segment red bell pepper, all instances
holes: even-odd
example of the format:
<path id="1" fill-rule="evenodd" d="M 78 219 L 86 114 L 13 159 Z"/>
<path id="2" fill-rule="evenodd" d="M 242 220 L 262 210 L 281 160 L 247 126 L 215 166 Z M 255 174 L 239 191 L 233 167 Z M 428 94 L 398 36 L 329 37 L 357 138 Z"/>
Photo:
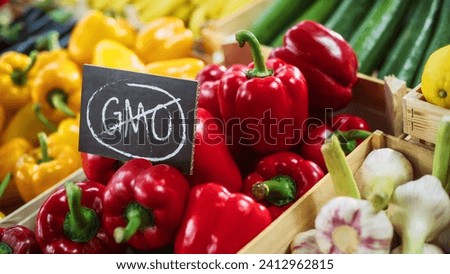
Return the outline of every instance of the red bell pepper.
<path id="1" fill-rule="evenodd" d="M 222 65 L 216 64 L 209 64 L 202 69 L 197 75 L 196 80 L 199 81 L 199 88 L 198 107 L 203 108 L 209 111 L 213 116 L 217 118 L 221 118 L 217 92 L 219 81 L 226 69 L 226 67 Z"/>
<path id="2" fill-rule="evenodd" d="M 143 159 L 132 159 L 119 168 L 106 187 L 103 200 L 105 210 L 103 219 L 105 228 L 114 238 L 119 243 L 126 243 L 139 250 L 154 250 L 171 244 L 182 219 L 190 185 L 178 170 L 170 166 L 162 164 L 154 166 L 148 161 Z"/>
<path id="3" fill-rule="evenodd" d="M 39 210 L 35 227 L 36 240 L 44 253 L 102 254 L 123 252 L 124 246 L 117 245 L 112 237 L 105 230 L 101 223 L 104 206 L 102 202 L 102 198 L 105 187 L 99 183 L 87 181 L 76 183 L 70 182 L 66 183 L 65 187 L 59 189 L 48 197 Z"/>
<path id="4" fill-rule="evenodd" d="M 369 125 L 365 120 L 357 116 L 346 114 L 340 114 L 333 117 L 328 123 L 319 125 L 310 125 L 308 128 L 308 132 L 303 143 L 301 144 L 299 153 L 303 157 L 318 164 L 323 171 L 327 173 L 327 168 L 321 152 L 321 148 L 327 138 L 329 138 L 332 134 L 336 134 L 341 142 L 341 146 L 346 155 L 353 151 L 357 146 L 360 143 L 371 134 Z"/>
<path id="5" fill-rule="evenodd" d="M 206 110 L 202 108 L 198 108 L 197 113 L 197 123 L 195 129 L 194 163 L 193 174 L 187 177 L 191 185 L 195 185 L 213 181 L 225 186 L 230 192 L 237 192 L 241 190 L 242 186 L 242 176 L 227 147 L 225 137 L 219 120 L 215 118 Z"/>
<path id="6" fill-rule="evenodd" d="M 39 246 L 36 241 L 34 232 L 26 227 L 19 225 L 15 225 L 7 228 L 0 228 L 0 254 L 36 254 L 41 253 Z"/>
<path id="7" fill-rule="evenodd" d="M 103 184 L 107 184 L 116 171 L 122 163 L 121 161 L 89 153 L 81 152 L 82 168 L 88 180 L 101 183 Z"/>
<path id="8" fill-rule="evenodd" d="M 329 108 L 336 110 L 343 108 L 349 103 L 352 97 L 352 88 L 357 81 L 358 63 L 356 54 L 348 42 L 337 33 L 316 22 L 307 20 L 299 23 L 288 30 L 284 37 L 283 46 L 272 50 L 270 57 L 274 57 L 279 58 L 290 64 L 294 65 L 299 68 L 304 75 L 308 84 L 309 94 L 309 105 L 312 112 L 322 113 L 324 109 Z"/>
<path id="9" fill-rule="evenodd" d="M 302 137 L 304 121 L 308 118 L 308 90 L 305 79 L 302 74 L 297 68 L 278 59 L 270 59 L 265 62 L 261 51 L 259 42 L 250 31 L 239 31 L 236 35 L 236 39 L 242 48 L 247 41 L 251 47 L 254 63 L 248 66 L 238 65 L 231 66 L 222 77 L 218 88 L 219 102 L 223 120 L 226 124 L 227 134 L 233 134 L 233 140 L 249 146 L 258 153 L 263 154 L 286 150 L 299 143 Z M 234 126 L 233 122 L 238 124 L 238 131 L 229 132 Z"/>
<path id="10" fill-rule="evenodd" d="M 244 186 L 243 193 L 246 194 L 265 205 L 271 213 L 273 219 L 275 219 L 294 203 L 297 199 L 301 197 L 323 177 L 324 173 L 318 165 L 313 162 L 304 159 L 298 154 L 291 152 L 280 152 L 265 157 L 261 159 L 254 172 L 248 175 L 244 182 Z"/>
<path id="11" fill-rule="evenodd" d="M 241 193 L 230 193 L 227 189 L 220 185 L 215 183 L 206 183 L 192 188 L 189 197 L 188 205 L 183 222 L 177 234 L 174 249 L 175 253 L 204 254 L 229 254 L 238 252 L 238 251 L 273 221 L 268 210 L 262 205 L 256 202 L 249 197 Z"/>

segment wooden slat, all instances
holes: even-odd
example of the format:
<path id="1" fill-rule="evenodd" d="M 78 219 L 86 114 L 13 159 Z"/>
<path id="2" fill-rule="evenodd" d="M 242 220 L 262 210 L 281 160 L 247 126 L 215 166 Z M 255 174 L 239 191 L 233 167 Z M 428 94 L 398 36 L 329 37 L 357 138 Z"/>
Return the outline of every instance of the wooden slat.
<path id="1" fill-rule="evenodd" d="M 419 85 L 403 97 L 403 127 L 404 133 L 408 134 L 415 138 L 434 144 L 436 141 L 436 137 L 440 119 L 445 115 L 450 115 L 450 110 L 432 104 L 425 101 Z"/>

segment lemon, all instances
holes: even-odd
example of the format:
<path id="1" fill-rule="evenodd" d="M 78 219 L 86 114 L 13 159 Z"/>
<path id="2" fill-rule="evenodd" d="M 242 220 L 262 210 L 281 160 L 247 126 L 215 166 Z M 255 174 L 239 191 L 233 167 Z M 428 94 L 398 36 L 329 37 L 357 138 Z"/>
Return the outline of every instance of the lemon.
<path id="1" fill-rule="evenodd" d="M 450 45 L 447 45 L 433 52 L 427 60 L 425 64 L 424 70 L 422 74 L 422 78 L 421 89 L 426 101 L 431 103 L 445 108 L 450 109 Z"/>

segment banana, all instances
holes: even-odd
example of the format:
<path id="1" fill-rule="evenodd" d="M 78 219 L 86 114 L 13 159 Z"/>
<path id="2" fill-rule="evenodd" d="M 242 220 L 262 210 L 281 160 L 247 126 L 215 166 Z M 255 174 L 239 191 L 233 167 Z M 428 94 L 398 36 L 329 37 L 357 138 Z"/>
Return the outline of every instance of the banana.
<path id="1" fill-rule="evenodd" d="M 249 0 L 228 0 L 221 10 L 218 16 L 218 18 L 221 18 L 232 14 L 238 10 L 251 3 L 253 1 Z"/>
<path id="2" fill-rule="evenodd" d="M 172 15 L 181 19 L 185 22 L 186 25 L 188 25 L 189 20 L 192 13 L 195 7 L 190 1 L 186 1 L 186 2 L 175 10 Z"/>
<path id="3" fill-rule="evenodd" d="M 181 5 L 186 1 L 184 0 L 166 0 L 164 1 L 151 1 L 152 4 L 150 9 L 143 10 L 141 14 L 140 13 L 141 19 L 142 21 L 147 22 L 151 21 L 157 18 L 164 16 L 166 16 L 174 12 L 177 7 Z"/>

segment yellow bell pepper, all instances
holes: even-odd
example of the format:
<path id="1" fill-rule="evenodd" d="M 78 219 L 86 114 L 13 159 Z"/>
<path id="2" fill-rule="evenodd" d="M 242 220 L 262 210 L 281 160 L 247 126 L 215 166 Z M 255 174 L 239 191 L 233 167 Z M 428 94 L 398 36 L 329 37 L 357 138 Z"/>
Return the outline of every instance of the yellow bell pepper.
<path id="1" fill-rule="evenodd" d="M 43 131 L 48 133 L 48 132 L 52 131 L 44 125 L 37 117 L 35 114 L 34 104 L 30 102 L 19 110 L 10 120 L 9 122 L 1 133 L 0 138 L 0 143 L 5 144 L 14 139 L 19 137 L 23 138 L 29 142 L 34 146 L 38 144 L 37 133 Z"/>
<path id="2" fill-rule="evenodd" d="M 29 142 L 22 138 L 15 138 L 0 147 L 0 159 L 3 159 L 0 163 L 0 178 L 5 178 L 11 173 L 15 171 L 15 167 L 18 160 L 22 156 L 33 148 Z M 7 187 L 5 187 L 4 197 L 17 197 L 19 194 L 14 182 L 14 177 L 12 177 Z M 2 204 L 1 198 L 0 200 L 0 204 Z M 0 193 L 0 197 L 2 196 Z"/>
<path id="3" fill-rule="evenodd" d="M 73 149 L 78 150 L 79 132 L 79 114 L 76 118 L 67 118 L 61 121 L 58 126 L 57 131 L 53 133 L 48 136 L 48 146 L 52 146 L 60 144 L 66 144 L 72 147 Z"/>
<path id="4" fill-rule="evenodd" d="M 32 74 L 29 73 L 36 60 L 37 52 L 33 51 L 30 57 L 18 52 L 9 51 L 0 56 L 0 84 L 1 90 L 0 103 L 5 107 L 7 111 L 15 111 L 30 101 L 31 78 Z"/>
<path id="5" fill-rule="evenodd" d="M 30 71 L 31 75 L 36 75 L 42 68 L 48 64 L 57 60 L 64 59 L 68 59 L 69 57 L 68 51 L 60 47 L 59 40 L 59 33 L 55 31 L 52 31 L 44 37 L 48 44 L 45 51 L 44 49 L 38 53 L 36 63 Z"/>
<path id="6" fill-rule="evenodd" d="M 143 72 L 145 67 L 143 63 L 137 55 L 131 50 L 122 44 L 116 41 L 107 39 L 99 42 L 96 46 L 94 50 L 94 54 L 92 64 L 105 67 L 112 68 L 134 71 Z"/>
<path id="7" fill-rule="evenodd" d="M 193 34 L 191 30 L 185 27 L 184 23 L 181 19 L 174 17 L 162 17 L 145 24 L 142 29 L 138 32 L 135 49 L 137 53 L 145 63 L 147 63 L 171 59 L 176 59 L 185 57 L 189 57 L 192 51 L 194 40 Z"/>
<path id="8" fill-rule="evenodd" d="M 60 59 L 50 63 L 43 67 L 39 73 L 35 77 L 31 92 L 32 100 L 35 103 L 41 106 L 43 115 L 49 119 L 52 123 L 58 123 L 67 116 L 74 117 L 80 109 L 81 87 L 82 76 L 78 66 L 73 62 L 68 59 Z"/>
<path id="9" fill-rule="evenodd" d="M 182 58 L 178 59 L 168 60 L 163 61 L 155 62 L 147 64 L 145 72 L 158 75 L 167 76 L 176 78 L 189 79 L 193 80 L 197 75 L 200 71 L 200 70 L 204 68 L 205 64 L 202 60 L 195 58 Z"/>
<path id="10" fill-rule="evenodd" d="M 80 64 L 91 63 L 94 49 L 97 43 L 105 39 L 112 39 L 120 42 L 126 46 L 131 47 L 134 45 L 136 37 L 136 30 L 122 21 L 118 21 L 111 17 L 106 16 L 99 11 L 94 10 L 89 13 L 78 21 L 71 34 L 68 46 L 68 50 L 74 61 Z"/>
<path id="11" fill-rule="evenodd" d="M 79 152 L 68 145 L 60 144 L 47 147 L 46 135 L 41 132 L 38 136 L 40 143 L 40 148 L 35 149 L 19 158 L 16 164 L 16 168 L 14 173 L 15 179 L 15 183 L 20 195 L 26 203 L 50 187 L 62 180 L 81 167 L 81 162 Z"/>

